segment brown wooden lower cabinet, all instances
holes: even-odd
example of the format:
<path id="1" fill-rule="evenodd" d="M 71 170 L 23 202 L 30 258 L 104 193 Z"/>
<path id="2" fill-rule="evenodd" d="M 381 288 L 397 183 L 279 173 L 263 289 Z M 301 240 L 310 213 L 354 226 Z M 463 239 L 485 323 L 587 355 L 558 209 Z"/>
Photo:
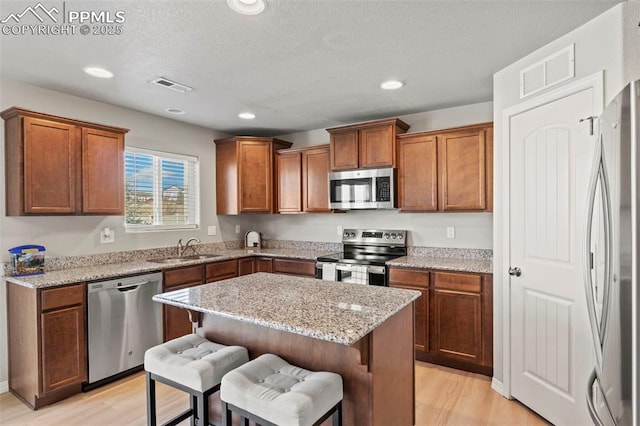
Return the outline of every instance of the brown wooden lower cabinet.
<path id="1" fill-rule="evenodd" d="M 272 272 L 276 273 L 300 276 L 305 277 L 315 277 L 316 271 L 315 261 L 302 260 L 296 259 L 274 258 L 272 261 Z"/>
<path id="2" fill-rule="evenodd" d="M 7 308 L 9 368 L 9 390 L 32 408 L 36 409 L 60 400 L 81 391 L 81 386 L 87 379 L 86 310 L 85 297 L 86 285 L 82 283 L 50 289 L 33 289 L 7 282 Z"/>
<path id="3" fill-rule="evenodd" d="M 420 269 L 389 268 L 389 286 L 421 291 L 422 295 L 415 303 L 415 339 L 416 359 L 489 375 L 493 374 L 492 275 L 467 273 L 435 271 Z"/>
<path id="4" fill-rule="evenodd" d="M 251 274 L 255 272 L 255 262 L 253 257 L 249 257 L 251 258 L 246 258 L 238 259 L 238 276 L 242 276 Z"/>
<path id="5" fill-rule="evenodd" d="M 200 285 L 205 283 L 205 265 L 190 266 L 192 267 L 179 268 L 168 270 L 163 273 L 163 291 L 170 291 L 182 289 Z M 188 311 L 184 309 L 164 304 L 163 307 L 163 319 L 164 341 L 168 341 L 178 337 L 183 336 L 192 332 L 192 325 L 189 319 Z"/>
<path id="6" fill-rule="evenodd" d="M 274 271 L 273 270 L 272 259 L 268 257 L 256 257 L 255 259 L 254 257 L 255 263 L 255 272 L 266 272 L 270 273 Z"/>

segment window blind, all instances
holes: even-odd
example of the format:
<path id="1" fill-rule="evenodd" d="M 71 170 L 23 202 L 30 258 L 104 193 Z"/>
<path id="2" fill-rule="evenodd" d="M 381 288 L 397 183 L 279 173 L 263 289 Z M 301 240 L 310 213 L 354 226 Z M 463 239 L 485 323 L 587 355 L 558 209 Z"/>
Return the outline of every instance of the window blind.
<path id="1" fill-rule="evenodd" d="M 131 232 L 153 230 L 195 228 L 199 227 L 199 162 L 197 157 L 154 151 L 132 147 L 128 147 L 125 152 L 125 228 Z"/>

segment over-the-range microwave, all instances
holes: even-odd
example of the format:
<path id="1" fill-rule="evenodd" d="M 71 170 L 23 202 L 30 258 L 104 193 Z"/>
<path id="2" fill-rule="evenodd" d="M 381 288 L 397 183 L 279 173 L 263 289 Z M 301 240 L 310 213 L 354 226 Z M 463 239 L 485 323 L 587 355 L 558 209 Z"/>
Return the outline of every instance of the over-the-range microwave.
<path id="1" fill-rule="evenodd" d="M 329 188 L 330 208 L 335 209 L 347 210 L 356 209 L 394 209 L 396 205 L 396 168 L 380 168 L 378 169 L 367 169 L 333 172 L 329 173 Z"/>

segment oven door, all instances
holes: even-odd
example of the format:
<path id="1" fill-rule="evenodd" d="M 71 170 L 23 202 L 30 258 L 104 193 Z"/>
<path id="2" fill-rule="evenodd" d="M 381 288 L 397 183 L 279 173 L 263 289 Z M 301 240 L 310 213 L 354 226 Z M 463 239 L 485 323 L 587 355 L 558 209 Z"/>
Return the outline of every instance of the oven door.
<path id="1" fill-rule="evenodd" d="M 382 286 L 387 286 L 386 266 L 350 264 L 341 263 L 319 262 L 316 264 L 317 278 L 327 280 L 338 281 L 347 283 Z"/>

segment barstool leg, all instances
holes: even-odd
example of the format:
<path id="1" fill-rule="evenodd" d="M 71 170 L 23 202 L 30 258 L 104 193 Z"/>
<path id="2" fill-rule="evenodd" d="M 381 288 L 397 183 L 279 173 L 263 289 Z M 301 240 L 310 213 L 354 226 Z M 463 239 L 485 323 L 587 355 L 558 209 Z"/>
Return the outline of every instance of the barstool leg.
<path id="1" fill-rule="evenodd" d="M 197 394 L 197 410 L 195 413 L 198 418 L 197 422 L 198 426 L 209 426 L 209 403 L 208 405 L 209 395 L 202 393 Z"/>
<path id="2" fill-rule="evenodd" d="M 155 380 L 152 379 L 150 373 L 147 372 L 146 375 L 147 412 L 147 426 L 156 426 L 156 403 L 155 384 Z"/>
<path id="3" fill-rule="evenodd" d="M 190 419 L 191 426 L 196 426 L 196 422 L 198 410 L 197 399 L 196 395 L 191 394 L 193 395 L 190 395 L 190 404 L 192 412 L 191 421 Z"/>
<path id="4" fill-rule="evenodd" d="M 336 411 L 333 415 L 333 426 L 342 426 L 342 401 L 340 401 L 337 405 Z"/>
<path id="5" fill-rule="evenodd" d="M 222 401 L 222 426 L 232 426 L 232 416 L 231 412 L 228 407 L 228 405 L 226 402 Z"/>

